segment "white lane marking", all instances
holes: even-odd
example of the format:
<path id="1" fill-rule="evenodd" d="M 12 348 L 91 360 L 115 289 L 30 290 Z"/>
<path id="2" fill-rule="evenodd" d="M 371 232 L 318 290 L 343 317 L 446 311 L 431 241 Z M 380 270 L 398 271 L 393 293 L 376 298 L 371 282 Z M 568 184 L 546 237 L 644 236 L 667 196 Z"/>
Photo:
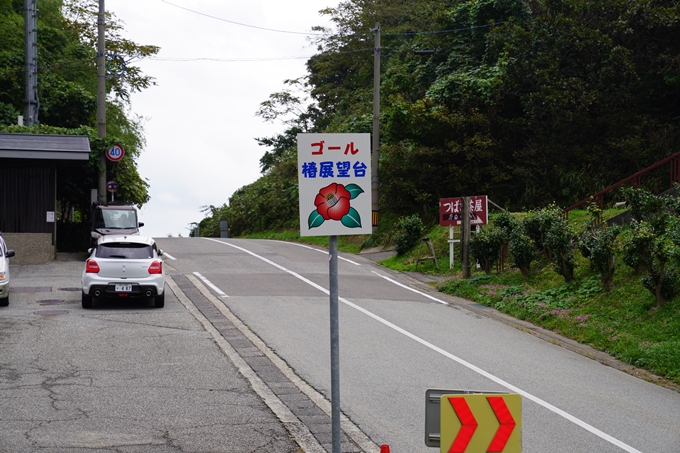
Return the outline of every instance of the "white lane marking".
<path id="1" fill-rule="evenodd" d="M 218 293 L 222 298 L 229 297 L 229 296 L 212 283 L 206 278 L 199 273 L 197 272 L 193 272 L 193 274 L 197 276 L 199 278 L 208 286 Z"/>
<path id="2" fill-rule="evenodd" d="M 294 245 L 305 248 L 322 253 L 326 254 L 330 253 L 327 250 L 321 249 L 298 243 L 277 240 L 273 240 L 271 241 L 277 242 Z M 355 265 L 360 266 L 361 264 L 343 257 L 342 256 L 338 256 L 339 259 L 350 263 Z"/>
<path id="3" fill-rule="evenodd" d="M 372 271 L 373 273 L 386 280 L 396 285 L 421 295 L 437 302 L 445 305 L 449 305 L 449 303 L 436 298 L 425 293 L 405 285 L 398 282 L 386 276 L 379 274 L 378 272 Z"/>
<path id="4" fill-rule="evenodd" d="M 187 277 L 196 288 L 238 329 L 265 355 L 274 363 L 285 376 L 305 394 L 322 410 L 330 417 L 332 417 L 332 406 L 330 401 L 295 374 L 294 370 L 274 352 L 247 326 L 227 307 L 223 300 L 218 299 L 203 285 L 194 277 L 187 275 Z M 342 430 L 352 438 L 362 449 L 366 453 L 378 453 L 378 446 L 365 435 L 343 412 L 340 413 Z M 311 450 L 303 450 L 306 452 L 311 452 Z"/>
<path id="5" fill-rule="evenodd" d="M 162 257 L 167 257 L 171 259 L 172 260 L 176 260 L 178 259 L 169 254 L 165 252 L 164 251 Z"/>
<path id="6" fill-rule="evenodd" d="M 500 385 L 538 404 L 582 428 L 629 453 L 643 453 L 638 450 L 596 428 L 572 415 L 541 399 L 462 359 L 432 344 L 365 309 L 339 296 L 339 301 L 363 313 L 379 322 L 430 349 L 458 363 Z M 328 295 L 329 291 L 293 271 L 289 270 L 274 262 L 244 248 L 228 243 L 209 238 L 205 238 L 240 250 L 290 274 Z"/>

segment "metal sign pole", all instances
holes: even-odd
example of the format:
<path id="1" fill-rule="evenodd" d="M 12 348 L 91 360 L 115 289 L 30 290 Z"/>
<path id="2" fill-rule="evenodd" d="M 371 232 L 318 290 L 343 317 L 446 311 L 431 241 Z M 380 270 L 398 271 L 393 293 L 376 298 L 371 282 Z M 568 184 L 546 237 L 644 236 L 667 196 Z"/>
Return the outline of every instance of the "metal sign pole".
<path id="1" fill-rule="evenodd" d="M 449 240 L 450 248 L 449 252 L 450 256 L 450 269 L 453 269 L 454 263 L 454 231 L 453 226 L 450 226 L 449 235 Z"/>
<path id="2" fill-rule="evenodd" d="M 341 431 L 340 430 L 340 396 L 339 373 L 339 320 L 338 297 L 338 249 L 337 236 L 328 236 L 329 248 L 329 270 L 330 314 L 331 361 L 331 391 L 332 413 L 332 453 L 341 453 L 340 446 Z"/>

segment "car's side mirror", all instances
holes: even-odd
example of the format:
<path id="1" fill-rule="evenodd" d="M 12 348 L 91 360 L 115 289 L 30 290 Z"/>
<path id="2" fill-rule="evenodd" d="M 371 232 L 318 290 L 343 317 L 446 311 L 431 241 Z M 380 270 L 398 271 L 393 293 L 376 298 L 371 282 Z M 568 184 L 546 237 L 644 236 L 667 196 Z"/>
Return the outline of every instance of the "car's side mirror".
<path id="1" fill-rule="evenodd" d="M 95 248 L 88 248 L 88 254 L 91 254 L 94 249 Z"/>
<path id="2" fill-rule="evenodd" d="M 143 227 L 144 226 L 144 222 L 139 222 L 138 225 L 139 227 Z"/>
<path id="3" fill-rule="evenodd" d="M 164 253 L 162 249 L 159 249 L 158 251 L 158 255 L 161 256 L 163 256 L 163 252 Z"/>
<path id="4" fill-rule="evenodd" d="M 8 258 L 16 256 L 15 255 L 15 251 L 13 250 L 7 250 L 6 254 L 4 255 Z"/>

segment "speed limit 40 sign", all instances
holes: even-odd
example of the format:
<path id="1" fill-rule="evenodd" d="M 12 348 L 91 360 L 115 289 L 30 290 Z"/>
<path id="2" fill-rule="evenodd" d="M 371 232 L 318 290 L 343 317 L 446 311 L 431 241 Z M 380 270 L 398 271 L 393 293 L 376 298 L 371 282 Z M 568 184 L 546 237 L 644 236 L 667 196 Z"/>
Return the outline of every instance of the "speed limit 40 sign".
<path id="1" fill-rule="evenodd" d="M 120 161 L 123 157 L 125 153 L 124 149 L 120 144 L 116 143 L 113 146 L 106 151 L 106 157 L 111 161 L 115 162 Z"/>

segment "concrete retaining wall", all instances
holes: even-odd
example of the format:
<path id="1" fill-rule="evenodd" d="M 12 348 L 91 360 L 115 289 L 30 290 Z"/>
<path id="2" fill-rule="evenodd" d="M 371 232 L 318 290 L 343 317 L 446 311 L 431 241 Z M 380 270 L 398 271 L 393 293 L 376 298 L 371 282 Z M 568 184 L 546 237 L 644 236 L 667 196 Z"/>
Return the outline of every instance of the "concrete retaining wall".
<path id="1" fill-rule="evenodd" d="M 7 245 L 8 249 L 14 250 L 16 254 L 15 257 L 10 258 L 10 264 L 35 264 L 48 262 L 55 260 L 55 248 L 52 244 L 52 233 L 1 233 Z"/>

